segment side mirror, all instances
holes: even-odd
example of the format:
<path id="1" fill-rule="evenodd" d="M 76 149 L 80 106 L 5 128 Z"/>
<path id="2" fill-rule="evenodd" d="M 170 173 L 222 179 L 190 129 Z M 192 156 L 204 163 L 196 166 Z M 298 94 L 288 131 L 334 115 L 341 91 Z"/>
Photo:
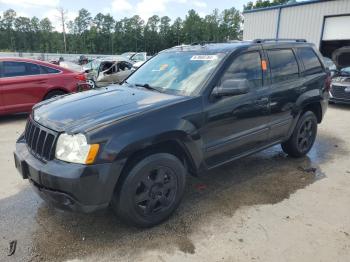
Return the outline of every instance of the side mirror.
<path id="1" fill-rule="evenodd" d="M 84 73 L 90 73 L 91 70 L 90 69 L 86 69 L 85 68 Z"/>
<path id="2" fill-rule="evenodd" d="M 213 92 L 212 94 L 217 97 L 226 96 L 233 96 L 243 94 L 245 94 L 249 92 L 249 84 L 248 80 L 244 79 L 228 79 L 223 82 L 220 86 L 214 88 Z"/>

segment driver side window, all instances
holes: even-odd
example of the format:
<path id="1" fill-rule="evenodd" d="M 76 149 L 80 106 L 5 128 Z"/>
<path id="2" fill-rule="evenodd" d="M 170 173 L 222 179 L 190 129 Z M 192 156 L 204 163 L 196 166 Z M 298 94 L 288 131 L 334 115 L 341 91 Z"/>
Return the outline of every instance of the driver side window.
<path id="1" fill-rule="evenodd" d="M 257 50 L 253 52 L 250 52 L 242 54 L 235 58 L 220 80 L 220 86 L 225 80 L 234 79 L 246 79 L 249 83 L 250 88 L 257 88 L 262 87 L 263 78 L 263 74 L 261 64 L 261 59 L 260 54 Z"/>

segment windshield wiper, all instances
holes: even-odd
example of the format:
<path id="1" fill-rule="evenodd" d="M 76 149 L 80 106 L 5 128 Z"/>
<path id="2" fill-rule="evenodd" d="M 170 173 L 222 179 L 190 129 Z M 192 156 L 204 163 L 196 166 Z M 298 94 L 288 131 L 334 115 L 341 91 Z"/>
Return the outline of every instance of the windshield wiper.
<path id="1" fill-rule="evenodd" d="M 146 88 L 146 89 L 155 91 L 160 92 L 162 92 L 160 90 L 156 88 L 149 85 L 150 84 L 144 83 L 146 84 L 135 84 L 135 86 L 140 87 Z"/>

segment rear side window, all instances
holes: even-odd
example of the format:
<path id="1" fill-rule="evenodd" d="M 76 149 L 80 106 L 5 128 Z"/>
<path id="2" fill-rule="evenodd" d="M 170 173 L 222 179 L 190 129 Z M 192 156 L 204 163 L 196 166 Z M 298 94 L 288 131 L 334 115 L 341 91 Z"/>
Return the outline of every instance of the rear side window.
<path id="1" fill-rule="evenodd" d="M 267 51 L 269 59 L 271 72 L 272 76 L 272 82 L 275 83 L 281 82 L 289 80 L 298 78 L 299 74 L 299 70 L 297 62 L 294 54 L 292 50 L 290 49 L 284 49 L 282 50 L 269 50 Z"/>
<path id="2" fill-rule="evenodd" d="M 25 76 L 32 75 L 36 75 L 40 74 L 40 69 L 38 65 L 30 63 L 20 62 L 7 61 L 3 62 L 3 76 L 6 77 Z"/>
<path id="3" fill-rule="evenodd" d="M 60 72 L 59 70 L 44 66 L 40 66 L 42 73 L 43 74 L 53 74 L 60 73 Z"/>
<path id="4" fill-rule="evenodd" d="M 263 74 L 262 73 L 260 52 L 250 52 L 238 56 L 234 60 L 230 66 L 226 71 L 221 79 L 221 83 L 226 80 L 231 79 L 247 79 L 252 87 L 262 87 Z"/>
<path id="5" fill-rule="evenodd" d="M 314 49 L 306 47 L 304 48 L 298 48 L 297 51 L 298 55 L 301 59 L 304 65 L 305 69 L 304 73 L 307 75 L 315 74 L 324 72 L 321 64 L 317 56 L 313 50 Z"/>

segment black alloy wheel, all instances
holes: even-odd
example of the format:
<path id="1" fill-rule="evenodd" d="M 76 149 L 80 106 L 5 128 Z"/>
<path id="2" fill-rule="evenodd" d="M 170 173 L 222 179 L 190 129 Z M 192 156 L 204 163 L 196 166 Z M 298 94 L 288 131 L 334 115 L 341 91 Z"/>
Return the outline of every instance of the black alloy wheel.
<path id="1" fill-rule="evenodd" d="M 158 166 L 148 172 L 146 172 L 136 188 L 134 199 L 136 207 L 141 214 L 147 215 L 151 215 L 154 213 L 164 212 L 169 208 L 170 204 L 174 202 L 176 194 L 177 188 L 177 178 L 172 170 L 164 166 Z"/>
<path id="2" fill-rule="evenodd" d="M 167 153 L 155 153 L 146 156 L 138 160 L 134 160 L 123 172 L 122 176 L 118 182 L 111 204 L 112 207 L 120 218 L 129 224 L 140 227 L 150 227 L 158 224 L 165 220 L 175 211 L 181 200 L 184 192 L 186 180 L 186 170 L 183 163 L 174 155 Z"/>
<path id="3" fill-rule="evenodd" d="M 290 138 L 286 141 L 281 144 L 283 151 L 292 157 L 302 157 L 306 155 L 311 149 L 315 141 L 317 133 L 317 123 L 318 125 L 317 119 L 314 113 L 309 110 L 302 115 L 298 121 Z"/>
<path id="4" fill-rule="evenodd" d="M 308 119 L 302 124 L 298 133 L 297 139 L 298 143 L 298 147 L 300 152 L 308 151 L 308 150 L 313 143 L 315 138 L 314 133 L 315 135 L 315 123 L 310 119 Z"/>

